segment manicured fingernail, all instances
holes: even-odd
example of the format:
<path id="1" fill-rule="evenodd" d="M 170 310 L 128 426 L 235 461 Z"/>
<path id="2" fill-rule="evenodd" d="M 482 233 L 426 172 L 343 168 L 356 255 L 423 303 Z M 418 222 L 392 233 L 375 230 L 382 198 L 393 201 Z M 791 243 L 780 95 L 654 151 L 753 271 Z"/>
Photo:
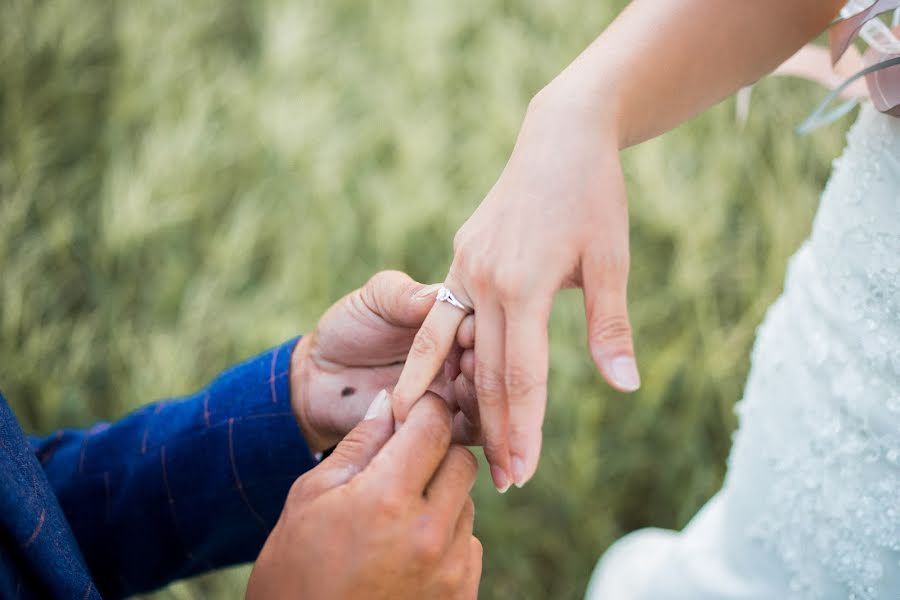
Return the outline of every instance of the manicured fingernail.
<path id="1" fill-rule="evenodd" d="M 376 396 L 372 402 L 363 420 L 367 421 L 386 417 L 391 415 L 391 407 L 386 390 L 381 390 Z"/>
<path id="2" fill-rule="evenodd" d="M 640 379 L 636 363 L 633 357 L 627 356 L 619 356 L 608 362 L 608 372 L 614 384 L 623 390 L 630 392 L 639 389 L 640 385 Z"/>
<path id="3" fill-rule="evenodd" d="M 424 300 L 435 294 L 440 288 L 442 284 L 433 284 L 424 287 L 414 294 L 414 298 L 418 300 Z"/>
<path id="4" fill-rule="evenodd" d="M 517 488 L 521 488 L 526 482 L 526 478 L 525 463 L 523 459 L 517 456 L 513 456 L 511 462 L 511 466 L 514 484 L 515 484 Z"/>
<path id="5" fill-rule="evenodd" d="M 510 487 L 510 481 L 505 471 L 497 465 L 491 465 L 490 471 L 496 488 L 501 494 L 505 493 Z"/>

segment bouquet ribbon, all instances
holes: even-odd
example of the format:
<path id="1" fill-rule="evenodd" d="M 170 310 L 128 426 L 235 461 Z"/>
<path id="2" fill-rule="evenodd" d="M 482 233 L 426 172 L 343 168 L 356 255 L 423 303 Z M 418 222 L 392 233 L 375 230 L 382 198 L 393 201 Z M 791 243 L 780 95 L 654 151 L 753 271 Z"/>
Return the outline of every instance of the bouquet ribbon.
<path id="1" fill-rule="evenodd" d="M 900 0 L 875 0 L 862 10 L 836 21 L 831 27 L 828 33 L 830 69 L 819 60 L 818 53 L 824 53 L 824 49 L 807 46 L 783 65 L 776 73 L 796 75 L 822 82 L 833 89 L 802 124 L 798 128 L 798 132 L 805 133 L 839 119 L 857 105 L 860 97 L 868 96 L 877 110 L 894 117 L 900 117 L 900 43 L 890 30 L 882 23 L 865 26 L 887 12 L 900 9 Z M 857 71 L 838 84 L 832 85 L 841 59 L 845 63 L 853 63 Z M 870 46 L 861 57 L 852 44 L 861 33 Z M 827 110 L 838 97 L 850 98 L 832 110 Z M 868 93 L 859 91 L 863 79 Z"/>

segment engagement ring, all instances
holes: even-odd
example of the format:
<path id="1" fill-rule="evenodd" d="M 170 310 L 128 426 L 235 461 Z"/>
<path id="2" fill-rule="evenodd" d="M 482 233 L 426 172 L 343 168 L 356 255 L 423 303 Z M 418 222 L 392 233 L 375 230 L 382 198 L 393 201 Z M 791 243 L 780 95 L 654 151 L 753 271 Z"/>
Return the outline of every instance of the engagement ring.
<path id="1" fill-rule="evenodd" d="M 470 314 L 474 313 L 474 309 L 465 305 L 456 298 L 452 292 L 446 287 L 442 286 L 439 290 L 437 296 L 437 301 L 447 302 L 453 306 L 463 310 L 466 314 Z"/>

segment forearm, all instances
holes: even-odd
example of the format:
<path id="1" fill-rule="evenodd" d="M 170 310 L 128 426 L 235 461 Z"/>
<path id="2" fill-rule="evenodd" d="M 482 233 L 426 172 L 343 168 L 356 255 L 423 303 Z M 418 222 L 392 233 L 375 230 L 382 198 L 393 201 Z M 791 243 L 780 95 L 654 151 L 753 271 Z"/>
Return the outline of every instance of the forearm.
<path id="1" fill-rule="evenodd" d="M 292 482 L 314 464 L 290 409 L 288 372 L 292 341 L 225 371 L 208 386 L 194 395 L 145 407 L 112 424 L 101 424 L 87 431 L 69 430 L 34 443 L 35 451 L 67 517 L 103 597 L 119 597 L 156 588 L 172 580 L 255 558 L 279 512 Z"/>
<path id="2" fill-rule="evenodd" d="M 730 0 L 634 0 L 622 13 L 579 57 L 539 94 L 538 98 L 574 110 L 591 112 L 603 125 L 613 128 L 621 149 L 665 132 L 769 72 L 825 28 L 837 14 L 845 0 L 755 0 L 749 3 Z"/>

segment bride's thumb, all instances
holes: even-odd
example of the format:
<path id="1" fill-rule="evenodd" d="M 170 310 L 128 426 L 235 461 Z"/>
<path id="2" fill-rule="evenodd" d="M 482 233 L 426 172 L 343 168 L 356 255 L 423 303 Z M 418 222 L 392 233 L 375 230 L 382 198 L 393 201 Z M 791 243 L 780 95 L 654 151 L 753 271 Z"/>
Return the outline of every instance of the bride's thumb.
<path id="1" fill-rule="evenodd" d="M 627 307 L 627 288 L 629 260 L 627 248 L 622 253 L 606 254 L 593 253 L 585 256 L 582 265 L 582 280 L 588 329 L 588 341 L 593 360 L 608 383 L 620 391 L 631 392 L 640 388 L 640 378 L 636 363 L 632 333 Z"/>

